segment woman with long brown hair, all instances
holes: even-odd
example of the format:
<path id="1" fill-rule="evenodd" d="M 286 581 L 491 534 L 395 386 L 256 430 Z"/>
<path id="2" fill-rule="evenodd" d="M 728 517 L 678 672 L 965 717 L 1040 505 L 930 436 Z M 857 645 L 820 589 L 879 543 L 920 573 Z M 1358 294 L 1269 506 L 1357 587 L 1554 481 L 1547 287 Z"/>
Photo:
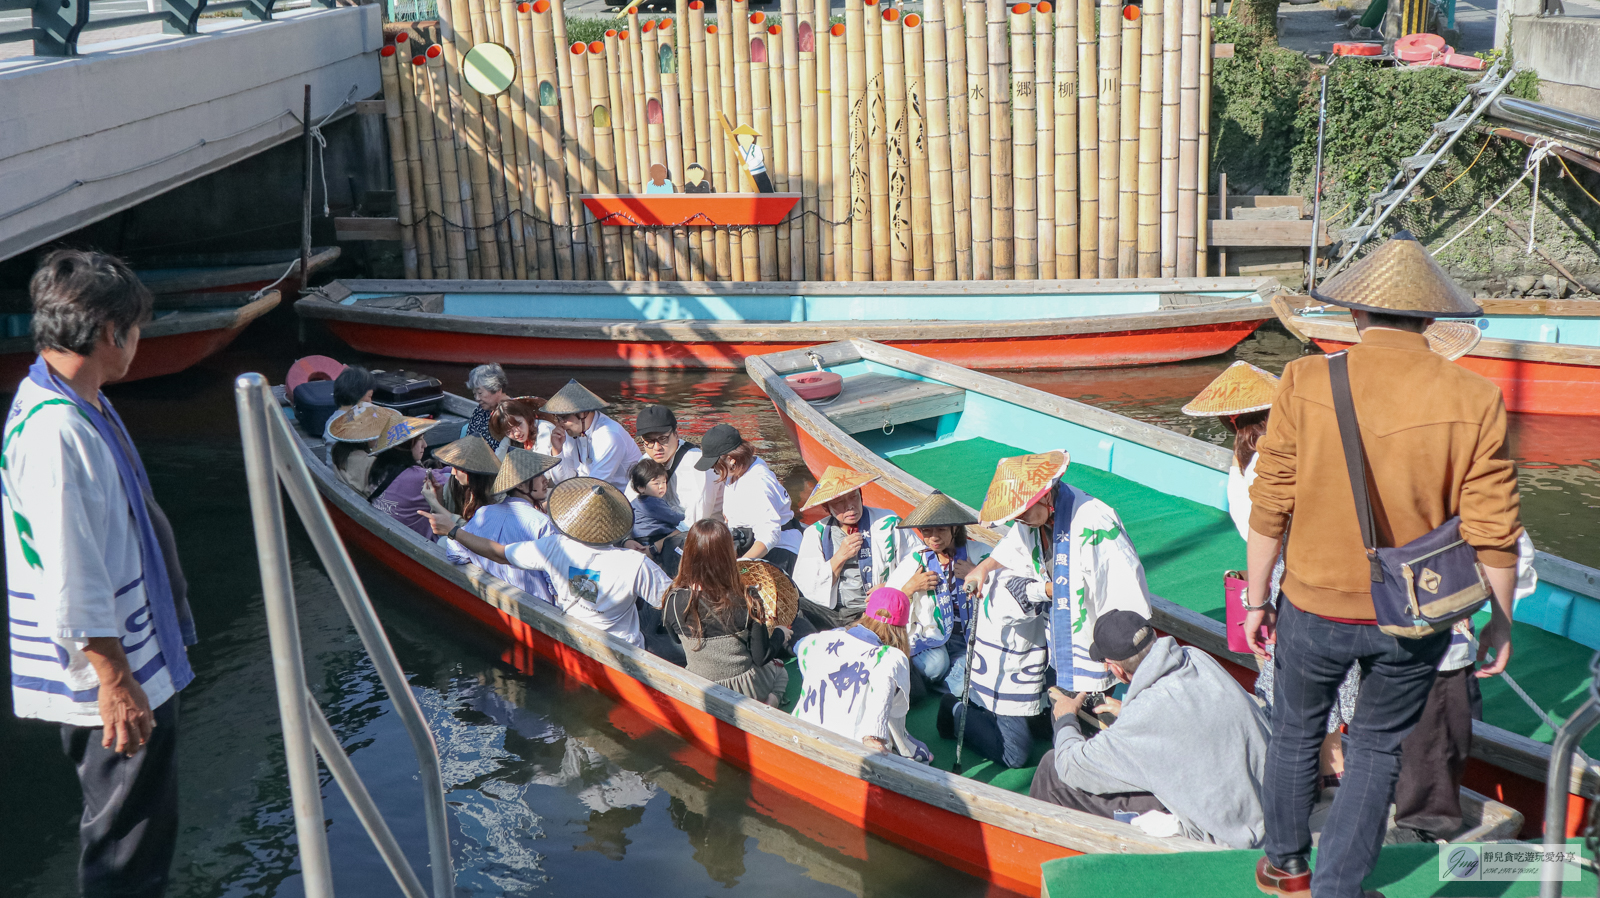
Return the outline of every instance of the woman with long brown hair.
<path id="1" fill-rule="evenodd" d="M 780 658 L 787 653 L 792 631 L 780 626 L 769 633 L 761 604 L 744 586 L 731 532 L 724 523 L 709 519 L 696 522 L 687 533 L 677 574 L 663 604 L 663 617 L 669 632 L 684 645 L 689 670 L 739 693 L 774 706 L 781 705 L 789 677 Z"/>
<path id="2" fill-rule="evenodd" d="M 504 459 L 507 449 L 514 447 L 559 459 L 560 463 L 544 475 L 551 486 L 576 474 L 575 462 L 570 452 L 564 453 L 566 433 L 542 410 L 547 400 L 536 396 L 521 396 L 501 401 L 490 413 L 488 426 L 497 457 Z"/>

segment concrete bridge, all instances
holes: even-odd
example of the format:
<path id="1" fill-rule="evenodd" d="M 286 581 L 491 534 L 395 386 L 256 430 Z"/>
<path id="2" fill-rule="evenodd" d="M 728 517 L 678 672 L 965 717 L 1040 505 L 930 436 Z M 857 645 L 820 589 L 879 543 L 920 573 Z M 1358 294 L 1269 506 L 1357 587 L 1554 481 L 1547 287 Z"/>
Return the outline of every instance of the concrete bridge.
<path id="1" fill-rule="evenodd" d="M 147 0 L 155 10 L 99 19 L 77 5 L 109 0 L 0 0 L 0 10 L 28 11 L 29 17 L 12 17 L 10 24 L 31 24 L 32 28 L 0 30 L 0 49 L 31 40 L 34 54 L 0 59 L 0 259 L 9 258 L 302 134 L 304 85 L 311 85 L 313 125 L 352 112 L 354 102 L 380 94 L 381 8 L 373 5 L 274 10 L 272 0 Z M 88 28 L 155 24 L 172 33 L 133 35 L 87 45 Z M 200 18 L 202 10 L 241 10 L 239 18 Z"/>

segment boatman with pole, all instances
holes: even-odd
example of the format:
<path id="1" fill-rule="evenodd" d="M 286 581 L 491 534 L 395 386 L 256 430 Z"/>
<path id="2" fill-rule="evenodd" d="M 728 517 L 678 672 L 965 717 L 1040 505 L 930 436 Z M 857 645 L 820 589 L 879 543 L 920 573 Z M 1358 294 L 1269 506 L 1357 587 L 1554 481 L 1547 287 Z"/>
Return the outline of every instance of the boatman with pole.
<path id="1" fill-rule="evenodd" d="M 122 261 L 100 253 L 62 249 L 47 256 L 31 281 L 32 337 L 39 355 L 17 390 L 6 421 L 1 459 L 14 713 L 60 725 L 63 748 L 76 767 L 85 800 L 80 826 L 79 885 L 84 896 L 160 896 L 166 887 L 178 829 L 177 745 L 179 692 L 193 680 L 185 648 L 197 641 L 172 529 L 154 497 L 144 466 L 129 434 L 100 387 L 125 377 L 138 349 L 141 325 L 151 316 L 153 297 Z"/>

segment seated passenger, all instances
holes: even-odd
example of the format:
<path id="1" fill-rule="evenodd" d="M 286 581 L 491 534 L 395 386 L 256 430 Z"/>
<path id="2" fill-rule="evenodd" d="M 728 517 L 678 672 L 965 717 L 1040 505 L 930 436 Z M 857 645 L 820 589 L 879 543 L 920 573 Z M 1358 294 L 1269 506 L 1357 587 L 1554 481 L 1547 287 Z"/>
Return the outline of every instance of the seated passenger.
<path id="1" fill-rule="evenodd" d="M 802 594 L 801 611 L 818 631 L 849 626 L 862 616 L 869 593 L 884 581 L 909 550 L 908 534 L 899 529 L 899 517 L 888 510 L 864 506 L 861 489 L 879 478 L 837 466 L 828 467 L 800 512 L 823 505 L 828 515 L 803 530 L 794 576 Z"/>
<path id="2" fill-rule="evenodd" d="M 486 441 L 476 436 L 468 436 L 437 449 L 433 457 L 452 468 L 453 477 L 446 487 L 443 505 L 466 520 L 472 520 L 476 511 L 486 506 L 493 505 L 498 499 L 492 489 L 501 465 Z"/>
<path id="3" fill-rule="evenodd" d="M 495 362 L 474 367 L 467 377 L 466 385 L 478 406 L 461 432 L 462 437 L 477 436 L 489 442 L 493 441 L 489 427 L 489 416 L 502 402 L 510 398 L 506 392 L 508 380 L 502 367 Z"/>
<path id="4" fill-rule="evenodd" d="M 330 420 L 328 431 L 329 462 L 343 482 L 365 498 L 370 496 L 372 484 L 370 477 L 374 456 L 370 444 L 401 418 L 398 412 L 379 406 L 365 405 Z"/>
<path id="5" fill-rule="evenodd" d="M 325 443 L 332 439 L 331 425 L 356 406 L 366 406 L 372 402 L 376 381 L 374 376 L 364 367 L 351 365 L 345 367 L 335 379 L 333 397 L 336 409 L 326 422 L 323 435 Z"/>
<path id="6" fill-rule="evenodd" d="M 422 491 L 424 481 L 432 481 L 435 487 L 441 486 L 449 477 L 448 472 L 440 468 L 429 469 L 422 464 L 427 448 L 423 438 L 426 432 L 439 424 L 438 420 L 407 417 L 396 415 L 383 432 L 371 445 L 373 459 L 368 478 L 373 487 L 368 496 L 369 503 L 431 542 L 434 536 L 425 520 L 417 514 L 428 507 Z"/>
<path id="7" fill-rule="evenodd" d="M 693 465 L 697 470 L 712 471 L 723 486 L 723 515 L 741 550 L 741 558 L 766 560 L 788 574 L 793 572 L 800 541 L 800 524 L 787 491 L 770 467 L 755 454 L 753 445 L 742 438 L 738 430 L 729 424 L 719 424 L 708 430 L 702 441 L 702 457 Z"/>
<path id="8" fill-rule="evenodd" d="M 1086 741 L 1074 719 L 1085 697 L 1052 688 L 1054 747 L 1041 761 L 1029 792 L 1036 799 L 1108 818 L 1118 812 L 1164 811 L 1176 818 L 1177 834 L 1238 849 L 1258 848 L 1263 843 L 1265 825 L 1260 793 L 1269 734 L 1265 714 L 1215 659 L 1198 649 L 1178 645 L 1171 637 L 1158 637 L 1146 618 L 1129 610 L 1112 610 L 1097 619 L 1089 655 L 1128 687 L 1115 723 Z"/>
<path id="9" fill-rule="evenodd" d="M 513 447 L 499 467 L 499 471 L 490 488 L 491 493 L 504 497 L 497 503 L 481 507 L 462 528 L 462 532 L 506 545 L 539 540 L 555 533 L 554 525 L 541 508 L 549 492 L 543 473 L 556 464 L 554 458 Z M 489 559 L 466 548 L 457 540 L 447 538 L 444 542 L 449 560 L 456 564 L 475 563 L 485 571 L 537 598 L 554 603 L 556 595 L 549 577 L 542 572 L 522 569 Z"/>
<path id="10" fill-rule="evenodd" d="M 635 432 L 642 447 L 644 455 L 666 466 L 669 473 L 665 498 L 668 504 L 684 513 L 684 522 L 679 528 L 686 531 L 689 525 L 707 518 L 721 519 L 723 487 L 714 475 L 693 465 L 703 456 L 699 446 L 680 437 L 678 422 L 673 412 L 664 405 L 655 404 L 642 407 L 634 422 Z M 631 490 L 625 492 L 631 500 L 633 495 Z"/>
<path id="11" fill-rule="evenodd" d="M 782 704 L 789 678 L 782 659 L 787 655 L 791 631 L 783 626 L 769 630 L 765 618 L 765 608 L 755 586 L 745 587 L 730 531 L 722 522 L 705 520 L 692 525 L 684 541 L 682 560 L 661 611 L 669 633 L 684 646 L 688 670 L 741 694 L 775 707 Z M 796 591 L 789 579 L 772 567 L 762 564 L 769 573 L 762 581 L 766 589 Z"/>
<path id="12" fill-rule="evenodd" d="M 911 596 L 911 613 L 908 628 L 913 669 L 934 691 L 960 693 L 964 679 L 973 600 L 965 591 L 963 579 L 988 553 L 987 547 L 968 541 L 966 526 L 977 523 L 977 517 L 947 496 L 935 490 L 897 525 L 903 530 L 915 530 L 924 547 L 910 551 L 890 572 L 887 583 Z"/>
<path id="13" fill-rule="evenodd" d="M 882 586 L 871 594 L 861 619 L 848 629 L 821 631 L 798 640 L 795 649 L 803 682 L 802 693 L 794 712 L 796 717 L 881 751 L 889 751 L 927 764 L 933 757 L 927 746 L 911 736 L 904 725 L 910 702 L 908 643 L 905 628 L 909 613 L 909 599 L 902 591 Z"/>
<path id="14" fill-rule="evenodd" d="M 556 532 L 535 540 L 507 544 L 477 536 L 463 529 L 465 523 L 453 515 L 426 512 L 422 515 L 433 531 L 458 541 L 464 548 L 492 561 L 548 575 L 558 606 L 568 615 L 632 645 L 644 647 L 635 601 L 641 600 L 658 610 L 672 581 L 641 552 L 615 546 L 628 537 L 632 527 L 632 509 L 619 489 L 593 478 L 576 477 L 554 486 L 548 504 Z"/>
<path id="15" fill-rule="evenodd" d="M 633 466 L 629 473 L 634 519 L 632 538 L 646 546 L 653 556 L 661 550 L 661 543 L 676 532 L 679 524 L 684 520 L 684 514 L 670 505 L 666 500 L 668 485 L 668 472 L 665 466 L 651 458 L 643 458 Z"/>
<path id="16" fill-rule="evenodd" d="M 628 471 L 643 456 L 639 446 L 620 424 L 602 412 L 611 405 L 574 380 L 570 380 L 541 409 L 565 432 L 565 439 L 557 448 L 563 458 L 574 465 L 575 475 L 603 480 L 622 491 L 628 487 Z"/>

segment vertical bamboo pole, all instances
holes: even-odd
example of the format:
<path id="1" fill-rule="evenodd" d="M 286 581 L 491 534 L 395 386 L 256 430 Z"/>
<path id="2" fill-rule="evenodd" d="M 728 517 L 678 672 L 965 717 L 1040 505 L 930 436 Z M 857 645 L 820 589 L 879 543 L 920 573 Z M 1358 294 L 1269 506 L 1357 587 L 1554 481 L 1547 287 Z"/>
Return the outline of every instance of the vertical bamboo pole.
<path id="1" fill-rule="evenodd" d="M 967 80 L 967 54 L 963 0 L 936 0 L 942 3 L 945 20 L 946 87 L 948 131 L 950 135 L 950 186 L 952 201 L 954 260 L 954 279 L 972 279 L 972 232 L 970 154 Z"/>
<path id="2" fill-rule="evenodd" d="M 399 57 L 396 45 L 385 45 L 380 52 L 381 79 L 385 109 L 385 117 L 395 190 L 396 211 L 400 226 L 402 250 L 402 266 L 406 278 L 415 279 L 419 276 L 415 224 L 411 195 L 410 167 L 401 100 Z"/>
<path id="3" fill-rule="evenodd" d="M 466 170 L 458 170 L 458 178 L 465 182 L 461 194 L 465 213 L 470 211 L 470 221 L 462 220 L 462 226 L 471 228 L 464 233 L 469 249 L 469 262 L 475 277 L 498 278 L 499 274 L 498 248 L 493 238 L 495 211 L 489 185 L 488 164 L 490 148 L 499 146 L 497 126 L 488 120 L 494 115 L 492 101 L 488 103 L 489 115 L 484 114 L 484 100 L 462 77 L 462 60 L 474 42 L 477 28 L 473 24 L 474 7 L 471 0 L 451 0 L 449 4 L 455 17 L 451 29 L 452 37 L 443 42 L 448 85 L 459 97 L 452 96 L 452 103 L 460 107 L 458 146 L 458 165 L 464 148 L 467 165 Z M 481 20 L 481 4 L 475 12 Z"/>
<path id="4" fill-rule="evenodd" d="M 1142 14 L 1140 7 L 1130 4 L 1123 7 L 1121 65 L 1120 126 L 1118 192 L 1118 276 L 1130 278 L 1136 276 L 1137 266 L 1139 106 L 1139 85 Z"/>
<path id="5" fill-rule="evenodd" d="M 695 139 L 694 162 L 701 166 L 708 181 L 712 179 L 710 96 L 706 55 L 707 48 L 703 0 L 691 0 L 688 6 L 687 23 L 689 42 L 693 126 Z M 694 281 L 716 280 L 715 262 L 716 252 L 715 232 L 713 228 L 701 227 L 695 229 L 691 243 L 691 265 Z"/>
<path id="6" fill-rule="evenodd" d="M 1199 100 L 1197 145 L 1196 149 L 1197 163 L 1195 214 L 1196 224 L 1196 277 L 1208 277 L 1209 240 L 1208 235 L 1208 200 L 1211 165 L 1210 138 L 1212 60 L 1213 56 L 1211 9 L 1209 5 L 1202 4 L 1200 16 Z M 1218 275 L 1227 275 L 1225 270 Z"/>
<path id="7" fill-rule="evenodd" d="M 782 29 L 773 39 L 782 49 L 782 66 L 780 77 L 783 88 L 785 173 L 788 191 L 806 195 L 802 127 L 802 101 L 798 35 L 799 21 L 796 0 L 781 0 Z M 808 249 L 806 243 L 804 205 L 797 205 L 787 223 L 789 253 L 786 267 L 789 279 L 800 280 L 806 277 Z M 814 100 L 814 84 L 805 96 Z M 808 144 L 815 148 L 814 131 Z"/>
<path id="8" fill-rule="evenodd" d="M 750 58 L 751 111 L 755 129 L 762 134 L 757 139 L 758 145 L 762 143 L 770 178 L 774 173 L 775 163 L 771 136 L 774 131 L 768 36 L 765 32 L 764 13 L 757 12 L 750 15 L 750 24 L 761 28 L 751 27 Z M 779 279 L 777 233 L 773 226 L 764 226 L 757 229 L 758 268 L 761 281 L 773 281 Z"/>
<path id="9" fill-rule="evenodd" d="M 924 281 L 933 280 L 933 235 L 931 201 L 931 179 L 926 116 L 927 109 L 924 46 L 926 29 L 920 16 L 912 12 L 904 17 L 902 27 L 906 72 L 906 128 L 905 139 L 909 160 L 911 214 L 910 223 L 913 279 Z M 938 5 L 940 0 L 933 0 L 928 6 Z"/>
<path id="10" fill-rule="evenodd" d="M 986 29 L 986 16 L 983 0 L 967 0 L 964 7 L 964 16 L 967 69 L 970 216 L 972 235 L 972 279 L 989 280 L 994 278 L 991 164 L 990 154 L 991 136 L 989 116 L 989 59 Z"/>
<path id="11" fill-rule="evenodd" d="M 866 41 L 868 169 L 872 235 L 872 280 L 884 281 L 892 279 L 892 226 L 889 193 L 889 160 L 883 37 L 883 8 L 878 0 L 864 0 Z"/>
<path id="12" fill-rule="evenodd" d="M 523 139 L 528 166 L 523 174 L 524 190 L 522 200 L 525 213 L 522 222 L 527 267 L 531 278 L 554 278 L 554 272 L 548 267 L 540 227 L 547 214 L 541 210 L 548 204 L 547 186 L 545 182 L 545 164 L 541 150 L 540 120 L 538 102 L 538 84 L 535 75 L 535 56 L 532 32 L 533 3 L 523 2 L 517 6 L 517 78 L 522 114 Z"/>
<path id="13" fill-rule="evenodd" d="M 607 29 L 604 34 L 603 55 L 606 81 L 608 124 L 612 140 L 612 192 L 632 193 L 628 164 L 629 144 L 626 126 L 626 114 L 631 108 L 621 77 L 621 61 L 624 56 L 619 33 L 616 29 Z M 616 242 L 620 257 L 622 279 L 634 280 L 637 273 L 637 258 L 633 239 L 636 228 L 628 227 L 625 232 L 617 225 L 619 232 Z M 610 253 L 612 244 L 611 236 L 607 229 L 605 242 Z"/>
<path id="14" fill-rule="evenodd" d="M 1053 87 L 1054 49 L 1055 30 L 1053 8 L 1048 0 L 1040 0 L 1034 15 L 1035 68 L 1033 97 L 1036 109 L 1035 170 L 1037 235 L 1037 266 L 1039 279 L 1056 279 L 1055 216 L 1055 155 Z"/>
<path id="15" fill-rule="evenodd" d="M 1160 189 L 1160 277 L 1176 277 L 1177 260 L 1178 176 L 1179 154 L 1179 100 L 1181 59 L 1182 8 L 1188 0 L 1163 0 L 1165 7 L 1162 22 L 1162 87 Z"/>
<path id="16" fill-rule="evenodd" d="M 950 145 L 950 131 L 944 0 L 931 0 L 923 5 L 927 13 L 919 29 L 923 42 L 922 57 L 926 124 L 924 145 L 929 167 L 929 222 L 931 257 L 931 279 L 936 280 L 953 280 L 956 276 L 956 267 Z"/>
<path id="17" fill-rule="evenodd" d="M 635 52 L 640 45 L 639 31 L 623 29 L 618 35 L 618 67 L 623 93 L 618 99 L 618 105 L 622 107 L 622 114 L 629 193 L 642 193 L 648 176 L 648 145 L 643 77 L 635 63 L 635 56 L 642 60 L 642 55 Z M 633 279 L 641 281 L 654 280 L 658 273 L 654 255 L 654 233 L 643 228 L 634 227 L 630 229 L 629 241 L 633 248 L 634 266 Z M 630 7 L 629 14 L 637 20 L 637 7 Z"/>
<path id="18" fill-rule="evenodd" d="M 1147 9 L 1141 30 L 1141 51 L 1140 55 L 1137 232 L 1137 275 L 1142 278 L 1157 278 L 1160 268 L 1160 129 L 1161 107 L 1161 46 L 1165 0 L 1145 0 Z"/>
<path id="19" fill-rule="evenodd" d="M 1079 240 L 1079 278 L 1093 278 L 1099 276 L 1099 176 L 1099 124 L 1098 117 L 1100 65 L 1098 54 L 1099 42 L 1096 23 L 1096 0 L 1078 0 L 1077 60 L 1078 64 L 1078 104 Z"/>
<path id="20" fill-rule="evenodd" d="M 683 172 L 685 163 L 683 101 L 688 89 L 680 89 L 680 67 L 671 26 L 674 19 L 666 18 L 659 23 L 657 30 L 660 41 L 658 50 L 666 144 L 666 164 L 669 170 L 669 176 L 677 189 L 681 190 L 684 182 Z M 675 279 L 685 281 L 692 279 L 689 254 L 690 230 L 687 226 L 673 229 Z"/>
<path id="21" fill-rule="evenodd" d="M 430 256 L 428 268 L 418 267 L 424 277 L 449 277 L 447 241 L 443 214 L 444 206 L 442 198 L 440 152 L 435 135 L 436 115 L 432 98 L 432 79 L 426 54 L 418 54 L 412 58 L 412 75 L 420 162 L 423 173 L 422 195 L 427 216 L 426 221 Z M 454 153 L 447 144 L 443 151 Z"/>
<path id="22" fill-rule="evenodd" d="M 434 219 L 425 191 L 420 131 L 421 123 L 417 105 L 418 75 L 426 72 L 420 67 L 426 64 L 426 56 L 412 52 L 421 48 L 405 31 L 396 37 L 397 47 L 404 56 L 399 67 L 404 139 L 407 145 L 408 176 L 410 180 L 413 207 L 414 237 L 417 248 L 419 277 L 432 277 L 433 261 L 430 227 Z"/>
<path id="23" fill-rule="evenodd" d="M 568 189 L 568 162 L 563 134 L 562 114 L 559 101 L 558 52 L 553 29 L 554 9 L 547 0 L 536 0 L 533 9 L 532 31 L 534 43 L 542 152 L 545 160 L 548 197 L 548 214 L 554 277 L 565 280 L 574 279 L 575 273 L 572 251 L 572 233 Z"/>
<path id="24" fill-rule="evenodd" d="M 1200 25 L 1202 0 L 1183 0 L 1180 53 L 1178 200 L 1176 231 L 1176 276 L 1193 277 L 1196 271 L 1197 198 L 1200 64 Z"/>
<path id="25" fill-rule="evenodd" d="M 733 0 L 734 18 L 730 21 L 734 29 L 732 48 L 734 62 L 735 124 L 753 124 L 751 21 L 744 0 Z M 765 229 L 742 228 L 738 231 L 742 269 L 742 280 L 755 281 L 760 280 L 760 247 Z M 736 157 L 730 161 L 730 170 L 735 177 L 741 192 L 751 192 L 747 178 L 743 176 L 742 161 Z"/>
<path id="26" fill-rule="evenodd" d="M 851 213 L 851 280 L 872 281 L 872 219 L 870 201 L 867 95 L 868 74 L 866 61 L 865 0 L 846 0 L 847 78 L 849 117 L 849 138 Z"/>
<path id="27" fill-rule="evenodd" d="M 801 84 L 801 124 L 803 199 L 804 208 L 814 214 L 807 215 L 802 227 L 805 249 L 806 279 L 811 280 L 832 280 L 832 235 L 819 220 L 832 218 L 831 141 L 831 90 L 828 81 L 828 34 L 826 22 L 818 31 L 818 0 L 799 0 L 800 34 L 797 39 Z M 820 6 L 826 8 L 829 0 L 821 0 Z"/>
<path id="28" fill-rule="evenodd" d="M 500 151 L 506 212 L 503 224 L 495 230 L 502 238 L 502 267 L 505 276 L 525 280 L 528 276 L 527 249 L 523 229 L 526 220 L 522 203 L 524 188 L 524 173 L 528 165 L 526 122 L 520 101 L 520 87 L 513 75 L 511 84 L 494 98 L 500 122 Z M 495 0 L 498 7 L 498 41 L 515 55 L 517 45 L 516 0 Z"/>
<path id="29" fill-rule="evenodd" d="M 832 158 L 831 168 L 833 197 L 832 213 L 833 281 L 852 281 L 852 233 L 854 211 L 851 188 L 853 177 L 851 148 L 853 134 L 850 98 L 846 25 L 832 24 L 828 31 L 830 71 Z"/>
<path id="30" fill-rule="evenodd" d="M 1098 120 L 1098 165 L 1099 173 L 1098 196 L 1098 277 L 1105 278 L 1117 277 L 1118 233 L 1118 200 L 1121 74 L 1121 0 L 1099 0 L 1099 31 L 1098 35 L 1099 73 L 1097 114 Z"/>
<path id="31" fill-rule="evenodd" d="M 1026 3 L 1017 3 L 1010 8 L 1009 30 L 1010 44 L 1010 62 L 1014 79 L 1011 107 L 1012 138 L 1013 248 L 1013 278 L 1021 280 L 1038 279 L 1038 234 L 1036 169 L 1037 165 L 1037 133 L 1034 58 L 1034 25 L 1032 21 L 1032 7 Z"/>
<path id="32" fill-rule="evenodd" d="M 485 147 L 481 157 L 475 154 L 472 159 L 473 214 L 483 277 L 492 279 L 506 276 L 510 267 L 509 246 L 501 246 L 506 240 L 503 225 L 509 213 L 505 189 L 502 130 L 497 97 L 476 94 L 466 82 L 463 69 L 463 95 L 469 116 L 476 109 L 480 117 Z M 484 0 L 467 0 L 472 45 L 490 41 L 489 11 Z M 486 192 L 487 204 L 477 202 Z M 463 58 L 470 47 L 462 47 Z"/>
<path id="33" fill-rule="evenodd" d="M 476 123 L 478 118 L 468 116 L 461 82 L 460 61 L 471 44 L 470 17 L 464 0 L 443 0 L 439 5 L 439 44 L 445 60 L 444 64 L 448 90 L 448 112 L 452 126 L 445 131 L 435 130 L 441 153 L 447 142 L 456 156 L 455 169 L 463 217 L 446 226 L 460 229 L 468 250 L 468 263 L 470 276 L 481 276 L 476 237 L 471 175 L 473 167 L 470 146 L 482 147 L 482 127 L 478 124 L 469 143 L 468 122 Z M 441 177 L 444 171 L 441 155 Z"/>
<path id="34" fill-rule="evenodd" d="M 665 133 L 665 104 L 662 98 L 662 80 L 659 36 L 656 21 L 647 20 L 641 23 L 639 34 L 639 47 L 645 98 L 645 125 L 648 153 L 641 161 L 641 176 L 647 180 L 650 167 L 655 164 L 667 166 L 671 177 Z M 676 279 L 676 255 L 674 248 L 672 230 L 656 230 L 653 234 L 656 273 L 651 280 L 671 281 Z"/>
<path id="35" fill-rule="evenodd" d="M 626 57 L 621 66 L 625 85 L 632 83 L 630 87 L 634 121 L 638 180 L 632 190 L 642 193 L 649 176 L 649 168 L 652 161 L 649 148 L 649 131 L 647 123 L 647 110 L 648 98 L 644 70 L 646 64 L 642 24 L 638 15 L 638 8 L 635 4 L 628 9 L 629 28 L 620 35 Z M 654 232 L 645 232 L 652 255 L 654 250 Z"/>
<path id="36" fill-rule="evenodd" d="M 447 229 L 444 237 L 447 253 L 449 278 L 462 279 L 469 277 L 461 206 L 460 185 L 457 156 L 444 141 L 440 141 L 438 151 L 442 197 L 442 209 Z M 429 106 L 433 116 L 434 135 L 449 134 L 451 129 L 450 112 L 448 101 L 449 89 L 443 55 L 438 44 L 427 51 L 427 67 L 431 78 L 432 90 Z"/>
<path id="37" fill-rule="evenodd" d="M 1077 10 L 1069 3 L 1056 15 L 1054 47 L 1055 59 L 1052 94 L 1056 145 L 1055 178 L 1056 277 L 1066 279 L 1079 277 L 1079 165 L 1077 101 L 1078 85 L 1077 55 L 1078 51 Z"/>
<path id="38" fill-rule="evenodd" d="M 587 60 L 588 78 L 592 107 L 590 119 L 594 144 L 593 158 L 597 193 L 614 194 L 619 192 L 616 159 L 616 147 L 612 125 L 610 85 L 604 42 L 595 40 L 588 47 Z M 602 270 L 607 281 L 620 281 L 627 279 L 621 227 L 615 224 L 601 225 Z"/>
<path id="39" fill-rule="evenodd" d="M 912 232 L 909 183 L 909 167 L 907 105 L 903 28 L 898 9 L 889 8 L 882 11 L 883 27 L 885 106 L 885 143 L 889 174 L 888 195 L 890 214 L 890 279 L 898 281 L 913 280 Z"/>
<path id="40" fill-rule="evenodd" d="M 570 46 L 576 128 L 575 139 L 578 157 L 580 190 L 584 194 L 598 193 L 598 181 L 596 169 L 596 139 L 592 119 L 594 104 L 591 98 L 589 79 L 588 45 L 583 42 L 575 42 Z M 603 279 L 604 267 L 601 227 L 582 202 L 583 232 L 591 279 Z"/>
<path id="41" fill-rule="evenodd" d="M 721 117 L 732 115 L 732 110 L 724 104 L 724 98 L 732 93 L 731 61 L 722 55 L 722 36 L 728 30 L 714 24 L 707 26 L 706 56 L 707 62 L 708 95 L 711 105 L 710 126 L 713 136 L 710 143 L 713 191 L 730 193 L 738 192 L 730 166 L 737 163 L 730 159 L 726 139 L 719 139 Z M 737 243 L 731 243 L 729 228 L 717 228 L 714 234 L 716 278 L 720 281 L 740 280 L 735 273 L 734 265 L 740 263 Z M 729 7 L 729 0 L 718 0 L 719 8 Z"/>
<path id="42" fill-rule="evenodd" d="M 999 281 L 1014 278 L 1015 236 L 1013 171 L 1014 167 L 1013 134 L 1010 105 L 1012 89 L 1010 70 L 1010 49 L 1008 37 L 1008 5 L 1002 1 L 987 3 L 987 45 L 989 69 L 988 90 L 991 143 L 989 159 L 991 179 L 991 250 L 993 262 L 993 277 Z"/>
<path id="43" fill-rule="evenodd" d="M 772 131 L 767 166 L 776 192 L 791 192 L 788 152 L 790 143 L 788 124 L 787 95 L 784 54 L 785 48 L 781 25 L 768 20 L 766 41 L 767 53 L 768 98 Z M 778 280 L 790 280 L 793 259 L 790 223 L 786 221 L 772 228 Z"/>
<path id="44" fill-rule="evenodd" d="M 572 235 L 572 253 L 575 279 L 584 280 L 599 277 L 590 265 L 593 255 L 588 235 L 588 223 L 591 216 L 579 197 L 587 191 L 585 185 L 585 169 L 592 173 L 592 157 L 586 166 L 587 137 L 580 139 L 576 81 L 577 70 L 582 69 L 581 54 L 587 50 L 584 44 L 571 44 L 558 49 L 558 60 L 564 60 L 566 82 L 561 99 L 563 127 L 563 153 L 567 179 L 567 194 L 569 221 L 569 229 Z M 574 57 L 578 57 L 578 65 L 573 64 Z M 558 63 L 558 75 L 561 70 L 562 63 Z"/>

